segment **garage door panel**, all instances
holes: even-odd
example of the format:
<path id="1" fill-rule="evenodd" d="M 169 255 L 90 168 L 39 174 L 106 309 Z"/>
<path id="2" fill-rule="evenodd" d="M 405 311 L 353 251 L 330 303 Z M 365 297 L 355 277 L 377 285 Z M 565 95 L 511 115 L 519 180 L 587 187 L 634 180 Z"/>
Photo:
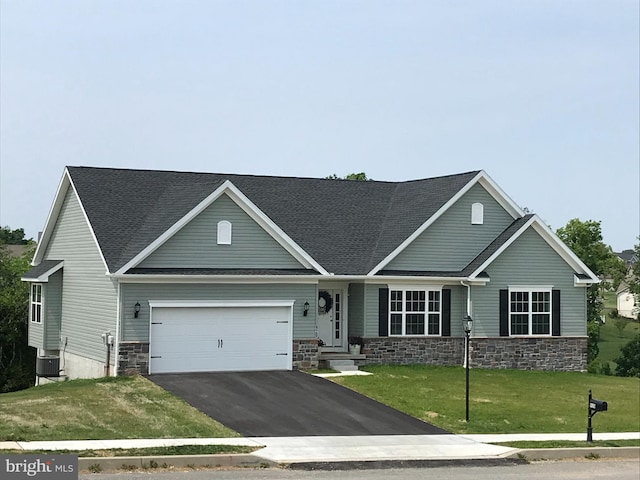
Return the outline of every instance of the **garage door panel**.
<path id="1" fill-rule="evenodd" d="M 291 370 L 292 340 L 291 307 L 157 307 L 152 309 L 152 318 L 150 336 L 150 373 L 162 373 L 217 371 L 276 370 Z"/>

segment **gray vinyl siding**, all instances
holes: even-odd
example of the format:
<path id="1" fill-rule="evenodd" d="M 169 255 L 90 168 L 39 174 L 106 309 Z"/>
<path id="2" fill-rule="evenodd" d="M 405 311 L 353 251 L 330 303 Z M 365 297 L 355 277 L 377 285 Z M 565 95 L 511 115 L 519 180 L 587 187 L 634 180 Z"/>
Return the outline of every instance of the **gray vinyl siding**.
<path id="1" fill-rule="evenodd" d="M 28 345 L 35 348 L 44 349 L 44 325 L 46 320 L 42 321 L 44 322 L 38 323 L 29 321 L 28 332 Z M 46 297 L 45 300 L 46 303 Z M 28 307 L 31 308 L 31 306 Z"/>
<path id="2" fill-rule="evenodd" d="M 365 285 L 360 283 L 360 284 L 353 283 L 349 285 L 348 307 L 349 317 L 348 322 L 349 336 L 363 336 L 364 332 L 365 302 Z"/>
<path id="3" fill-rule="evenodd" d="M 316 337 L 316 328 L 315 319 L 317 291 L 315 284 L 134 284 L 122 284 L 121 291 L 123 301 L 122 310 L 122 341 L 149 341 L 149 300 L 197 301 L 269 300 L 294 300 L 294 317 L 293 336 L 300 339 Z M 141 303 L 141 310 L 138 318 L 134 318 L 134 306 L 137 302 Z M 307 316 L 302 315 L 305 301 L 309 302 L 310 308 Z"/>
<path id="4" fill-rule="evenodd" d="M 138 267 L 155 268 L 175 268 L 179 267 L 188 268 L 301 268 L 301 264 L 248 215 L 227 195 L 223 195 L 192 220 L 141 263 Z M 232 225 L 232 243 L 228 245 L 217 245 L 217 226 L 219 221 L 229 221 Z"/>
<path id="5" fill-rule="evenodd" d="M 457 271 L 461 270 L 483 250 L 514 220 L 492 196 L 480 185 L 476 184 L 418 237 L 402 252 L 384 268 L 391 270 Z M 484 206 L 484 223 L 480 225 L 471 225 L 471 213 L 472 203 L 481 202 Z"/>
<path id="6" fill-rule="evenodd" d="M 377 337 L 379 334 L 379 316 L 378 312 L 379 298 L 379 289 L 387 287 L 385 285 L 366 284 L 365 287 L 365 314 L 364 337 Z"/>
<path id="7" fill-rule="evenodd" d="M 492 263 L 486 271 L 492 280 L 484 286 L 472 286 L 473 316 L 473 335 L 480 337 L 499 336 L 499 290 L 515 285 L 526 286 L 550 286 L 561 291 L 561 336 L 586 336 L 586 289 L 582 287 L 574 287 L 574 270 L 531 228 L 525 232 Z"/>
<path id="8" fill-rule="evenodd" d="M 365 285 L 365 303 L 364 305 L 366 313 L 364 320 L 364 336 L 369 337 L 374 337 L 379 335 L 379 316 L 378 312 L 379 304 L 379 288 L 387 288 L 387 285 Z M 460 285 L 446 285 L 442 288 L 451 290 L 451 336 L 463 336 L 462 320 L 466 312 L 466 305 L 467 297 L 466 288 Z"/>
<path id="9" fill-rule="evenodd" d="M 61 269 L 49 277 L 49 281 L 44 286 L 45 304 L 44 302 L 45 312 L 43 322 L 45 326 L 45 337 L 43 340 L 44 348 L 48 350 L 58 350 L 60 347 L 60 337 L 62 309 L 62 291 L 63 271 Z"/>
<path id="10" fill-rule="evenodd" d="M 43 259 L 64 260 L 62 279 L 61 326 L 60 336 L 63 342 L 68 337 L 67 352 L 101 361 L 105 360 L 106 351 L 100 334 L 109 331 L 115 334 L 116 322 L 117 288 L 106 275 L 106 269 L 82 211 L 75 192 L 70 186 L 67 193 Z"/>

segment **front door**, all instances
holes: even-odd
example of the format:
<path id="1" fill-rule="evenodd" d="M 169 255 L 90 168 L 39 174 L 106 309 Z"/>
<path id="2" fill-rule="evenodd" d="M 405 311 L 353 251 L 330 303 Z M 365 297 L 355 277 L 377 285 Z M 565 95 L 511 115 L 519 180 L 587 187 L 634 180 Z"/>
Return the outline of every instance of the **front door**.
<path id="1" fill-rule="evenodd" d="M 318 337 L 323 343 L 325 347 L 342 347 L 345 345 L 343 335 L 345 324 L 344 289 L 320 289 L 318 292 L 318 311 L 317 315 Z"/>

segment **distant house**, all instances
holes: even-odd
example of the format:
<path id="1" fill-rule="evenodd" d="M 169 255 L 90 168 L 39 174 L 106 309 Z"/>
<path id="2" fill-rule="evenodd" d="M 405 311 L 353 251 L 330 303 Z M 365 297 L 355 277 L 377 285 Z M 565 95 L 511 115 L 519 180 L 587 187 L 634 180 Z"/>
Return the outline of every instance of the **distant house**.
<path id="1" fill-rule="evenodd" d="M 58 368 L 69 378 L 146 373 L 245 370 L 281 370 L 316 367 L 325 355 L 348 352 L 348 337 L 362 338 L 362 353 L 355 358 L 360 365 L 374 363 L 460 365 L 464 357 L 463 317 L 473 317 L 471 364 L 476 367 L 562 370 L 585 370 L 587 357 L 586 288 L 599 280 L 535 214 L 525 214 L 483 170 L 405 182 L 361 181 L 80 167 L 65 168 L 30 270 L 23 278 L 31 287 L 29 344 L 38 349 L 41 375 Z"/>
<path id="2" fill-rule="evenodd" d="M 638 312 L 638 308 L 637 300 L 634 294 L 630 293 L 629 285 L 622 281 L 616 292 L 616 308 L 620 316 L 633 319 L 637 318 Z"/>

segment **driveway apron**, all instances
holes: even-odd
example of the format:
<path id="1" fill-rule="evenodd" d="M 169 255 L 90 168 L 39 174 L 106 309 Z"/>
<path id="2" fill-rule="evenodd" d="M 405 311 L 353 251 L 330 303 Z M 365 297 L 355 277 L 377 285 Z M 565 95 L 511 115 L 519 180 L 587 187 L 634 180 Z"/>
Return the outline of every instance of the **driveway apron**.
<path id="1" fill-rule="evenodd" d="M 444 434 L 448 432 L 391 408 L 330 381 L 297 371 L 275 371 L 271 372 L 191 373 L 150 375 L 150 380 L 179 397 L 217 421 L 247 437 L 318 436 L 407 435 Z"/>

